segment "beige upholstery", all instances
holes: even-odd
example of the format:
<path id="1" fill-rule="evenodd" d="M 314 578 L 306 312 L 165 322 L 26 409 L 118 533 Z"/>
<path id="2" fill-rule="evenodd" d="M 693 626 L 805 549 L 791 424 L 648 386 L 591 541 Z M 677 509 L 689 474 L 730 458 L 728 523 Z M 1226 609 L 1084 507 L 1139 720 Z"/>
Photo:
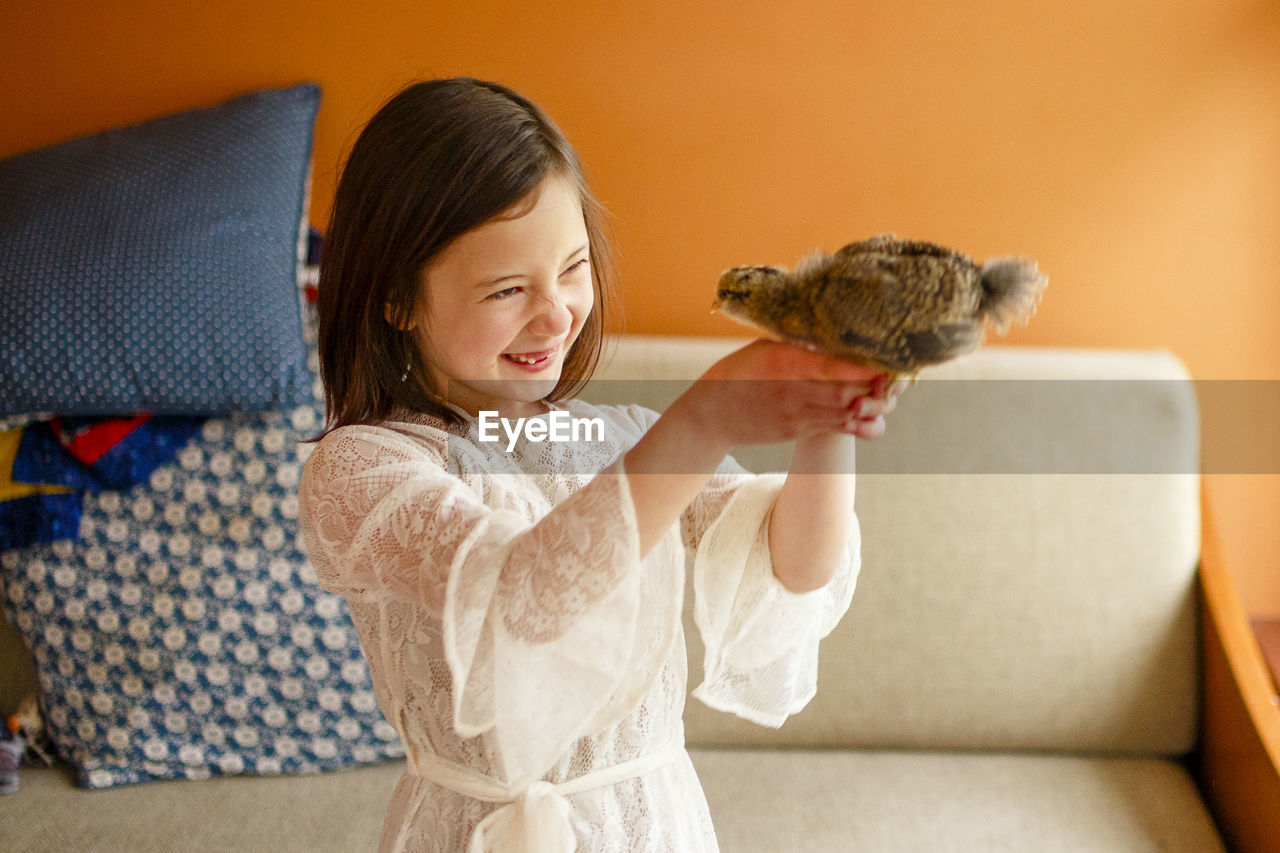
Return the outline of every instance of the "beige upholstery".
<path id="1" fill-rule="evenodd" d="M 779 730 L 762 729 L 689 701 L 687 736 L 726 853 L 742 851 L 1211 851 L 1223 849 L 1197 791 L 1180 762 L 1198 737 L 1198 640 L 1193 616 L 1198 541 L 1197 422 L 1194 398 L 1184 368 L 1167 353 L 991 348 L 926 374 L 902 399 L 885 440 L 859 444 L 857 509 L 863 533 L 863 566 L 851 611 L 822 646 L 818 696 Z M 372 847 L 397 765 L 314 777 L 161 783 L 96 793 L 77 791 L 55 771 L 26 771 L 21 794 L 0 802 L 0 849 L 121 849 L 352 850 Z M 712 362 L 744 341 L 625 338 L 583 396 L 602 402 L 636 402 L 660 410 Z M 789 449 L 779 446 L 734 452 L 752 470 L 785 469 Z M 19 678 L 0 631 L 0 700 L 11 702 Z M 691 671 L 697 679 L 701 646 L 690 628 Z"/>
<path id="2" fill-rule="evenodd" d="M 313 851 L 375 851 L 386 805 L 403 768 L 402 761 L 389 764 L 318 775 L 283 777 L 222 777 L 198 781 L 168 781 L 90 791 L 73 787 L 71 774 L 49 769 L 23 769 L 20 792 L 0 799 L 0 850 L 27 853 L 90 853 L 165 853 L 219 851 L 278 853 Z"/>
<path id="3" fill-rule="evenodd" d="M 1187 772 L 1174 763 L 1154 760 L 1032 755 L 857 751 L 701 750 L 692 752 L 724 850 L 729 853 L 797 853 L 809 851 L 899 853 L 1077 853 L 1084 851 L 1163 851 L 1167 853 L 1212 853 L 1223 849 Z"/>

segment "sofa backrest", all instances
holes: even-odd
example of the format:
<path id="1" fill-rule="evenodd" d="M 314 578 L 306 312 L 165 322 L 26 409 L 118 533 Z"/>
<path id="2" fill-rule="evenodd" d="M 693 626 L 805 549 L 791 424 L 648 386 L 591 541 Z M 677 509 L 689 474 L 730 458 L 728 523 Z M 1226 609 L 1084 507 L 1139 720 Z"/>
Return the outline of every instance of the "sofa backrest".
<path id="1" fill-rule="evenodd" d="M 993 347 L 923 373 L 919 384 L 905 392 L 882 440 L 858 443 L 857 511 L 862 534 L 862 567 L 850 612 L 821 647 L 818 693 L 809 706 L 774 732 L 690 702 L 686 713 L 687 741 L 696 745 L 1079 751 L 1176 756 L 1193 748 L 1197 724 L 1197 644 L 1194 585 L 1198 556 L 1198 423 L 1193 389 L 1183 366 L 1168 353 Z M 742 339 L 622 338 L 583 396 L 607 402 L 629 400 L 661 411 L 688 382 Z M 739 448 L 733 455 L 751 470 L 786 470 L 789 446 Z M 685 608 L 692 688 L 700 677 L 702 648 Z"/>
<path id="2" fill-rule="evenodd" d="M 686 716 L 688 742 L 697 745 L 829 746 L 941 749 L 991 748 L 1175 755 L 1191 750 L 1197 726 L 1197 645 L 1194 588 L 1198 549 L 1197 416 L 1185 368 L 1166 353 L 992 347 L 922 375 L 922 382 L 903 396 L 883 440 L 858 443 L 857 511 L 862 532 L 862 568 L 851 610 L 821 648 L 818 694 L 807 707 L 775 732 L 690 702 Z M 621 338 L 584 396 L 604 402 L 635 402 L 660 411 L 695 377 L 743 339 Z M 36 685 L 29 653 L 0 616 L 0 713 L 9 713 Z M 782 445 L 739 449 L 733 455 L 752 470 L 785 470 L 789 449 Z M 701 644 L 685 612 L 692 683 L 700 677 Z"/>

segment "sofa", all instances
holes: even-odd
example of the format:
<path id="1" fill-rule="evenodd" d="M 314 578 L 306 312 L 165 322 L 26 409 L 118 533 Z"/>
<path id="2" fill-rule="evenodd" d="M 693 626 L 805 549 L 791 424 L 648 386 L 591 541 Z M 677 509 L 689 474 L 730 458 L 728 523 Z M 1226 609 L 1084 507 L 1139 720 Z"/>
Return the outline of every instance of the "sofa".
<path id="1" fill-rule="evenodd" d="M 1171 353 L 991 347 L 924 373 L 902 398 L 883 439 L 858 444 L 857 512 L 862 535 L 862 567 L 851 609 L 822 646 L 816 697 L 778 730 L 763 728 L 688 701 L 687 739 L 724 851 L 1166 851 L 1280 851 L 1280 710 L 1208 526 L 1200 482 L 1195 388 Z M 0 848 L 7 851 L 368 850 L 376 847 L 383 811 L 404 764 L 394 760 L 330 772 L 272 776 L 229 775 L 81 790 L 65 767 L 23 767 L 20 791 L 0 799 Z M 742 340 L 624 336 L 610 341 L 603 366 L 583 396 L 601 402 L 638 402 L 660 410 L 694 377 Z M 37 688 L 30 655 L 10 625 L 0 626 L 0 713 Z M 788 448 L 741 448 L 733 455 L 753 471 L 785 469 Z M 702 647 L 687 619 L 692 683 L 698 680 Z"/>

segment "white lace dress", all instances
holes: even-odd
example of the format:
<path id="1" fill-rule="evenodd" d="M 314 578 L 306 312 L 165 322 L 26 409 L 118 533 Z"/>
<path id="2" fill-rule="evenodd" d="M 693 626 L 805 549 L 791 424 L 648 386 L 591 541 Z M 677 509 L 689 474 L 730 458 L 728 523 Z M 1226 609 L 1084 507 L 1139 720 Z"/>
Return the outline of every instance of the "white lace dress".
<path id="1" fill-rule="evenodd" d="M 717 850 L 705 797 L 682 743 L 687 664 L 681 618 L 687 548 L 693 555 L 695 620 L 706 644 L 705 679 L 693 694 L 711 706 L 774 727 L 806 704 L 815 691 L 818 644 L 848 608 L 859 564 L 857 527 L 838 575 L 823 590 L 793 595 L 773 577 L 768 551 L 767 520 L 783 474 L 752 475 L 728 458 L 680 520 L 642 561 L 621 456 L 659 416 L 641 407 L 602 407 L 571 400 L 555 410 L 604 421 L 604 439 L 566 442 L 480 442 L 477 421 L 449 428 L 439 419 L 405 412 L 379 426 L 349 426 L 327 434 L 308 457 L 300 488 L 300 527 L 322 585 L 345 597 L 368 659 L 380 707 L 404 740 L 409 762 L 388 809 L 381 845 L 383 851 L 616 851 L 688 853 Z"/>

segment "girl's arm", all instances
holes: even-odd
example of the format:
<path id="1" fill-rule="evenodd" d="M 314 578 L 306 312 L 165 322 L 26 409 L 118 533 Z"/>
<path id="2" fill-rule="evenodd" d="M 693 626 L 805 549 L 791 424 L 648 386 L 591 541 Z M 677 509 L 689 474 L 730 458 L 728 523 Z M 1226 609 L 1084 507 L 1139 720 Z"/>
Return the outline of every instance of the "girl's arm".
<path id="1" fill-rule="evenodd" d="M 797 440 L 791 470 L 770 523 L 771 551 L 779 579 L 790 589 L 801 591 L 823 585 L 837 566 L 839 554 L 848 538 L 853 492 L 853 435 L 872 439 L 884 431 L 883 415 L 892 409 L 892 398 L 874 370 L 783 344 L 758 341 L 720 360 L 668 409 L 625 456 L 624 464 L 639 529 L 640 554 L 645 555 L 702 489 L 732 446 Z"/>
<path id="2" fill-rule="evenodd" d="M 855 485 L 854 437 L 837 433 L 828 433 L 799 439 L 796 444 L 787 478 L 778 494 L 769 522 L 768 535 L 774 575 L 791 592 L 806 592 L 825 586 L 835 574 L 846 551 L 852 529 Z"/>
<path id="3" fill-rule="evenodd" d="M 898 396 L 905 387 L 904 381 L 889 382 L 877 377 L 871 381 L 871 394 L 853 402 L 853 428 L 845 431 L 851 434 L 824 432 L 800 437 L 796 443 L 788 476 L 778 496 L 769 526 L 770 550 L 775 575 L 792 592 L 805 592 L 825 586 L 837 571 L 852 531 L 855 488 L 855 437 L 874 440 L 885 432 L 885 417 L 895 409 Z"/>

